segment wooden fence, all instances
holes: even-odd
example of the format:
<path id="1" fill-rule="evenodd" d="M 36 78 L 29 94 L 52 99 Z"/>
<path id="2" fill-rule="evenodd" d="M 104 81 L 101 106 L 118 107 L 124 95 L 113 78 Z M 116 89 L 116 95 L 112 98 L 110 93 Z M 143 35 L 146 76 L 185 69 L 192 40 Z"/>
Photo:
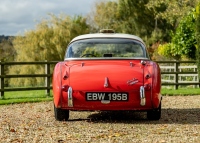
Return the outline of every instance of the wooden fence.
<path id="1" fill-rule="evenodd" d="M 50 61 L 45 61 L 43 62 L 0 62 L 0 97 L 3 97 L 5 92 L 12 91 L 17 91 L 36 90 L 45 90 L 47 95 L 51 94 L 50 93 L 51 88 L 52 90 L 51 84 L 52 72 L 51 74 L 50 67 L 51 65 L 55 65 L 57 62 L 58 61 L 54 61 L 48 62 Z M 181 85 L 197 85 L 199 86 L 200 84 L 197 72 L 196 65 L 196 61 L 157 61 L 159 64 L 161 68 L 161 75 L 173 75 L 174 79 L 169 81 L 165 80 L 167 79 L 162 79 L 162 85 L 165 86 L 173 85 L 175 89 L 178 89 L 178 86 Z M 5 87 L 5 79 L 8 78 L 26 78 L 29 77 L 45 77 L 45 85 L 41 87 L 42 86 L 36 87 L 29 87 L 17 88 L 13 88 Z M 14 65 L 44 65 L 45 67 L 45 74 L 32 74 L 16 75 L 18 74 L 13 75 L 9 75 L 5 74 L 5 66 L 12 66 Z M 192 76 L 196 76 L 195 78 L 196 80 L 184 82 L 180 82 L 179 78 L 181 75 L 188 76 L 186 75 Z M 192 70 L 186 71 L 181 70 L 179 69 L 184 69 L 184 66 L 180 66 L 180 64 L 187 64 L 192 64 L 192 68 L 196 70 L 190 71 Z M 162 70 L 165 69 L 167 63 L 167 69 L 174 69 L 170 71 L 168 71 Z M 189 67 L 186 65 L 186 69 L 187 68 Z M 171 66 L 168 65 L 171 64 Z"/>
<path id="2" fill-rule="evenodd" d="M 54 61 L 48 62 L 50 61 L 45 61 L 43 62 L 0 62 L 0 93 L 0 97 L 2 97 L 4 96 L 4 92 L 9 91 L 18 91 L 35 90 L 46 90 L 46 94 L 49 95 L 50 95 L 50 90 L 52 89 L 51 84 L 52 73 L 50 71 L 50 67 L 51 65 L 55 65 L 57 62 L 58 61 Z M 5 78 L 26 78 L 29 77 L 45 77 L 45 85 L 41 87 L 42 86 L 34 87 L 12 88 L 6 88 L 5 85 Z M 7 66 L 20 65 L 44 65 L 45 67 L 45 74 L 26 74 L 22 75 L 17 74 L 13 75 L 6 75 L 5 72 L 5 68 L 6 64 Z"/>
<path id="3" fill-rule="evenodd" d="M 200 83 L 197 71 L 198 71 L 197 68 L 196 61 L 157 61 L 157 63 L 159 63 L 161 69 L 161 73 L 162 79 L 161 77 L 162 83 L 162 85 L 165 86 L 173 85 L 174 87 L 174 89 L 178 89 L 178 86 L 183 85 L 191 85 L 199 87 Z M 166 79 L 166 74 L 168 77 L 168 79 Z M 190 78 L 190 80 L 187 79 Z"/>

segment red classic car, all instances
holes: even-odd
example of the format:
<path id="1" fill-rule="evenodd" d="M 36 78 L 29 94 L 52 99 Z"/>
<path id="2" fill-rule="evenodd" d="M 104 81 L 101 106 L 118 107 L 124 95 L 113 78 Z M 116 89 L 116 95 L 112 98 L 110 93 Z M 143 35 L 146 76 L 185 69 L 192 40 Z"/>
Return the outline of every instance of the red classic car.
<path id="1" fill-rule="evenodd" d="M 53 75 L 53 81 L 54 111 L 56 120 L 69 120 L 69 110 L 89 110 L 87 111 L 96 110 L 103 111 L 122 110 L 147 111 L 147 119 L 152 120 L 159 120 L 161 116 L 161 101 L 162 97 L 160 92 L 161 86 L 161 82 L 160 69 L 157 63 L 150 60 L 144 42 L 138 37 L 133 35 L 113 33 L 111 30 L 104 30 L 99 33 L 82 35 L 75 37 L 69 44 L 65 56 L 64 61 L 56 64 Z"/>

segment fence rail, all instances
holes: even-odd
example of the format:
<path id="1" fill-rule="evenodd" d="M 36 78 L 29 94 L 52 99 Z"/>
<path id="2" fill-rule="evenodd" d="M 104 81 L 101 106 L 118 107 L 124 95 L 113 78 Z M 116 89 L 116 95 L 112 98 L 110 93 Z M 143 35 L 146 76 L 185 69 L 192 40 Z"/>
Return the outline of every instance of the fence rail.
<path id="1" fill-rule="evenodd" d="M 174 79 L 167 79 L 167 80 L 162 78 L 162 85 L 174 85 L 174 89 L 178 89 L 178 86 L 181 85 L 197 85 L 199 88 L 200 83 L 198 75 L 196 61 L 157 61 L 157 63 L 159 63 L 161 70 L 161 75 L 169 75 L 167 76 Z M 192 81 L 184 80 L 186 81 L 180 80 L 184 77 L 192 77 L 193 79 Z M 167 66 L 164 64 L 171 64 L 170 66 L 168 65 Z M 188 64 L 192 64 L 193 65 L 188 65 Z M 180 65 L 183 64 L 185 65 Z M 184 71 L 185 70 L 187 71 Z"/>
<path id="2" fill-rule="evenodd" d="M 0 97 L 3 97 L 5 92 L 8 91 L 17 91 L 36 90 L 45 90 L 47 95 L 50 95 L 50 91 L 52 88 L 50 82 L 51 82 L 52 74 L 50 71 L 50 67 L 51 65 L 55 65 L 58 61 L 45 61 L 43 62 L 0 62 Z M 163 86 L 170 85 L 174 85 L 174 88 L 177 89 L 179 85 L 200 85 L 200 82 L 198 77 L 196 65 L 196 61 L 157 61 L 161 68 L 161 75 L 164 75 L 173 76 L 174 79 L 172 80 L 167 79 L 162 79 L 162 84 Z M 11 88 L 5 87 L 5 78 L 27 78 L 30 77 L 45 77 L 45 86 L 33 87 L 15 88 Z M 5 74 L 5 66 L 11 66 L 13 65 L 44 65 L 45 67 L 45 74 L 34 74 L 14 75 L 9 75 Z M 179 78 L 181 75 L 188 76 L 195 76 L 196 80 L 190 81 L 180 81 Z M 194 69 L 193 71 L 189 71 L 183 72 L 182 70 L 186 68 L 188 68 L 188 69 L 192 68 Z M 180 66 L 180 64 L 194 64 L 191 66 L 187 66 L 189 65 L 184 66 Z M 170 66 L 166 66 L 162 64 L 174 64 Z M 165 71 L 166 69 L 171 71 Z"/>
<path id="3" fill-rule="evenodd" d="M 55 64 L 59 61 L 45 61 L 43 62 L 0 62 L 0 93 L 0 97 L 2 97 L 4 96 L 4 92 L 9 91 L 18 91 L 35 90 L 45 90 L 47 95 L 49 96 L 50 95 L 50 91 L 52 88 L 50 83 L 51 81 L 52 73 L 50 73 L 50 65 Z M 5 82 L 5 78 L 23 78 L 25 77 L 45 77 L 45 86 L 41 87 L 32 87 L 14 88 L 6 88 L 5 85 L 4 80 Z M 15 75 L 6 75 L 5 72 L 5 65 L 10 65 L 8 66 L 17 65 L 44 65 L 45 67 L 45 74 L 33 74 Z"/>

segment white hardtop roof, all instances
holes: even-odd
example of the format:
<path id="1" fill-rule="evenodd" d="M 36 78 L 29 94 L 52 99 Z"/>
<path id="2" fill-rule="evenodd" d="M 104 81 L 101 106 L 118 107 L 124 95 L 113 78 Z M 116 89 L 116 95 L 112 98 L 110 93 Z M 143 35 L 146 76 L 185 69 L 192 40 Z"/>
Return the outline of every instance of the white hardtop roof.
<path id="1" fill-rule="evenodd" d="M 93 34 L 87 34 L 78 36 L 71 40 L 73 41 L 69 42 L 71 43 L 78 40 L 84 39 L 99 38 L 120 38 L 133 39 L 139 41 L 145 45 L 145 44 L 142 39 L 137 36 L 129 34 L 115 33 L 95 33 Z"/>

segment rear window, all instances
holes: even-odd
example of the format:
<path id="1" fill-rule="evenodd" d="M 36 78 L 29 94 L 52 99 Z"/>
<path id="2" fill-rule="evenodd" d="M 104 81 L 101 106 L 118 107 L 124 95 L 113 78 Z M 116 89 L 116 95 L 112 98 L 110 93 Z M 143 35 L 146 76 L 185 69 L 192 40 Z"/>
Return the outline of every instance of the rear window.
<path id="1" fill-rule="evenodd" d="M 79 40 L 72 43 L 68 46 L 65 56 L 65 58 L 106 58 L 104 57 L 111 58 L 146 58 L 148 57 L 146 51 L 146 50 L 142 43 L 139 42 L 135 40 L 129 39 L 123 39 L 119 38 L 111 39 L 104 39 L 100 38 L 102 39 L 89 39 Z"/>

